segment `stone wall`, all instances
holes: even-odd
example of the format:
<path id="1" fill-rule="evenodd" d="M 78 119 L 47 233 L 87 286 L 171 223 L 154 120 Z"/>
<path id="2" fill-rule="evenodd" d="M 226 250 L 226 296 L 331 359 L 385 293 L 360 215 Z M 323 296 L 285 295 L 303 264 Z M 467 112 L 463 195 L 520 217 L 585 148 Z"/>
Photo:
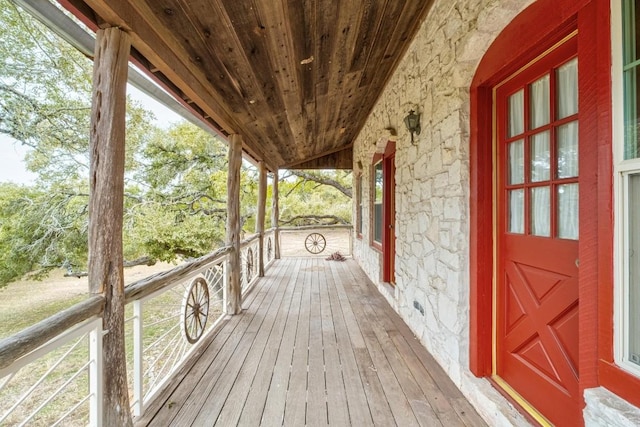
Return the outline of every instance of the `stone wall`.
<path id="1" fill-rule="evenodd" d="M 484 380 L 477 380 L 468 370 L 469 358 L 469 89 L 474 72 L 485 51 L 499 33 L 532 0 L 515 0 L 507 2 L 496 0 L 437 0 L 354 144 L 354 171 L 363 175 L 363 238 L 354 240 L 354 255 L 365 271 L 422 342 L 491 425 L 526 425 L 526 421 Z M 370 246 L 370 216 L 371 162 L 379 139 L 387 134 L 387 127 L 397 131 L 396 156 L 396 289 L 380 283 L 380 253 Z M 416 145 L 411 144 L 403 119 L 411 109 L 421 112 L 422 133 L 416 138 Z M 413 306 L 415 301 L 424 308 L 424 315 Z"/>

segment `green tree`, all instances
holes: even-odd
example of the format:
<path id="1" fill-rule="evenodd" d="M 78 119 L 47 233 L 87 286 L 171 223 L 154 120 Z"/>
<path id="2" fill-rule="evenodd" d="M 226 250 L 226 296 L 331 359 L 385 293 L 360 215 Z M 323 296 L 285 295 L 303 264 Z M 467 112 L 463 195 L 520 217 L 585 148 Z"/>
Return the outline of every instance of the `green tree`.
<path id="1" fill-rule="evenodd" d="M 41 278 L 53 268 L 62 267 L 75 273 L 85 270 L 87 260 L 89 132 L 92 62 L 7 0 L 0 0 L 0 23 L 3 27 L 3 41 L 0 45 L 0 132 L 31 148 L 26 160 L 28 169 L 38 175 L 34 186 L 0 184 L 0 286 L 28 274 Z M 153 115 L 129 99 L 127 106 L 127 120 L 124 241 L 126 260 L 159 260 L 172 261 L 179 257 L 196 257 L 209 252 L 224 243 L 226 215 L 227 148 L 219 139 L 197 127 L 183 122 L 164 129 L 152 125 Z M 283 225 L 328 222 L 348 222 L 351 215 L 349 172 L 308 172 L 282 173 L 281 182 L 281 216 Z M 245 233 L 254 233 L 257 196 L 257 170 L 245 162 L 241 175 L 241 216 Z"/>

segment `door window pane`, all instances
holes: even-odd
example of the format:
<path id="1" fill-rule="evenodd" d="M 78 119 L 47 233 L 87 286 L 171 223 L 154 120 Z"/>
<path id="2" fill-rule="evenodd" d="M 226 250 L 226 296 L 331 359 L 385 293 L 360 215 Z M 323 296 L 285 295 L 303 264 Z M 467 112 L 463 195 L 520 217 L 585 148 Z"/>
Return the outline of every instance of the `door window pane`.
<path id="1" fill-rule="evenodd" d="M 550 119 L 549 83 L 549 76 L 548 74 L 530 85 L 530 128 L 535 129 L 541 126 L 548 124 Z"/>
<path id="2" fill-rule="evenodd" d="M 531 139 L 531 181 L 534 182 L 546 181 L 550 179 L 550 135 L 549 130 L 541 133 L 533 135 Z"/>
<path id="3" fill-rule="evenodd" d="M 638 66 L 640 66 L 636 61 L 640 56 L 638 53 L 640 49 L 640 32 L 636 30 L 640 24 L 640 18 L 636 11 L 638 6 L 637 1 L 627 0 L 623 2 L 623 28 L 624 40 L 623 58 L 624 72 L 623 76 L 624 98 L 624 132 L 625 136 L 624 151 L 624 159 L 640 158 L 640 149 L 638 139 L 638 127 L 640 123 L 639 116 L 640 109 L 638 107 Z"/>
<path id="4" fill-rule="evenodd" d="M 508 144 L 509 160 L 509 174 L 508 183 L 512 185 L 524 183 L 524 140 L 519 140 Z"/>
<path id="5" fill-rule="evenodd" d="M 531 222 L 531 235 L 550 237 L 550 188 L 545 186 L 546 187 L 537 187 L 531 189 L 531 210 L 530 214 Z"/>
<path id="6" fill-rule="evenodd" d="M 629 278 L 628 289 L 629 293 L 628 324 L 629 335 L 628 352 L 628 360 L 640 366 L 640 174 L 631 174 L 629 178 L 628 209 L 627 213 L 628 217 L 628 252 Z"/>
<path id="7" fill-rule="evenodd" d="M 557 115 L 559 120 L 560 119 L 570 116 L 578 112 L 578 83 L 577 79 L 578 73 L 577 67 L 578 63 L 577 57 L 557 69 L 556 71 L 557 81 L 557 106 L 558 110 Z"/>
<path id="8" fill-rule="evenodd" d="M 518 189 L 516 190 L 512 190 L 508 192 L 509 198 L 509 212 L 508 216 L 509 220 L 508 229 L 511 233 L 524 234 L 524 189 Z"/>
<path id="9" fill-rule="evenodd" d="M 379 243 L 382 243 L 383 214 L 383 172 L 382 161 L 374 165 L 374 213 L 374 231 L 373 240 Z"/>
<path id="10" fill-rule="evenodd" d="M 524 90 L 522 89 L 509 97 L 509 137 L 515 136 L 524 133 Z"/>
<path id="11" fill-rule="evenodd" d="M 558 153 L 557 165 L 558 171 L 558 178 L 563 178 L 578 177 L 578 121 L 573 121 L 557 128 L 558 148 L 557 147 Z"/>
<path id="12" fill-rule="evenodd" d="M 578 240 L 578 222 L 579 218 L 578 201 L 579 194 L 578 191 L 579 187 L 577 183 L 571 184 L 559 185 L 557 190 L 558 192 L 558 237 L 561 238 Z"/>

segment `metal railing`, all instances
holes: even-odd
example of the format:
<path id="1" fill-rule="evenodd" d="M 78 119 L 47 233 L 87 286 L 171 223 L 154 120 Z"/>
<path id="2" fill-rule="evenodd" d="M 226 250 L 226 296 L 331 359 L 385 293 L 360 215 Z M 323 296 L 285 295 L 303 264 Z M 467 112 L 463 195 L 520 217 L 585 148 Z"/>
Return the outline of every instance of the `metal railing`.
<path id="1" fill-rule="evenodd" d="M 102 329 L 103 296 L 91 297 L 12 336 L 0 341 L 0 425 L 83 425 L 100 426 L 102 419 L 102 337 L 106 332 Z M 203 343 L 225 316 L 227 301 L 228 260 L 233 248 L 224 247 L 208 255 L 130 284 L 125 289 L 126 310 L 125 339 L 130 396 L 134 416 L 142 415 L 148 403 L 186 361 L 194 350 Z M 315 230 L 327 240 L 323 256 L 335 247 L 332 242 L 335 232 L 351 234 L 344 226 L 284 228 L 280 234 L 273 229 L 264 232 L 263 253 L 265 270 L 274 262 L 276 238 L 283 235 L 289 240 L 296 231 L 306 236 Z M 259 236 L 255 235 L 243 241 L 240 248 L 242 293 L 246 295 L 256 283 L 259 275 Z M 345 255 L 350 255 L 350 244 L 346 245 Z M 294 248 L 296 255 L 305 249 Z"/>

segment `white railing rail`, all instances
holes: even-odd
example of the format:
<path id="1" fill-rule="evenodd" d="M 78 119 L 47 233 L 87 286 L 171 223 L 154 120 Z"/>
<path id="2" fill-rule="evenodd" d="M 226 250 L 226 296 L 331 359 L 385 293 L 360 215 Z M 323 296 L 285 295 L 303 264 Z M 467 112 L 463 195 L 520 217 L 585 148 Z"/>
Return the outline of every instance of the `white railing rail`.
<path id="1" fill-rule="evenodd" d="M 131 315 L 126 321 L 126 338 L 133 412 L 134 416 L 141 416 L 149 402 L 178 369 L 182 366 L 192 353 L 225 316 L 228 259 L 231 249 L 225 247 L 196 260 L 131 284 L 125 290 L 126 301 L 132 307 L 126 309 Z"/>
<path id="2" fill-rule="evenodd" d="M 51 425 L 78 424 L 96 426 L 102 426 L 103 402 L 102 394 L 103 358 L 102 337 L 106 332 L 102 330 L 103 297 L 97 294 L 10 337 L 0 340 L 0 425 L 24 425 L 28 423 Z M 208 255 L 130 284 L 125 289 L 128 375 L 134 416 L 143 415 L 146 405 L 197 347 L 207 340 L 210 333 L 226 314 L 228 279 L 228 261 L 233 248 L 223 247 Z M 240 247 L 243 294 L 249 292 L 259 277 L 259 235 L 244 240 Z M 274 229 L 265 230 L 263 241 L 263 257 L 265 270 L 274 262 L 276 240 L 280 234 Z M 295 232 L 307 233 L 317 229 L 327 233 L 350 230 L 350 226 L 280 228 L 284 233 Z M 39 376 L 31 376 L 28 384 L 21 380 L 20 389 L 12 388 L 19 376 L 26 371 Z M 56 377 L 56 383 L 43 391 L 43 385 L 50 377 Z M 52 375 L 63 366 L 64 372 L 58 375 Z M 33 396 L 39 396 L 39 401 L 30 402 Z M 48 407 L 57 402 L 53 411 Z M 350 247 L 344 255 L 351 255 Z"/>
<path id="3" fill-rule="evenodd" d="M 258 278 L 259 269 L 258 265 L 259 239 L 259 235 L 257 234 L 242 241 L 240 245 L 241 257 L 241 287 L 243 295 L 250 291 Z"/>
<path id="4" fill-rule="evenodd" d="M 101 421 L 102 390 L 100 375 L 96 375 L 102 366 L 102 319 L 94 315 L 84 320 L 80 320 L 61 333 L 27 353 L 15 358 L 12 363 L 0 369 L 0 425 L 25 425 L 29 424 L 44 425 L 90 424 L 100 427 Z M 46 410 L 54 404 L 62 409 L 56 411 Z M 7 349 L 7 341 L 3 340 L 0 344 L 0 348 Z M 26 330 L 21 333 L 23 338 L 31 335 Z M 67 314 L 79 311 L 68 309 Z M 8 339 L 16 339 L 17 335 Z M 71 389 L 75 390 L 71 393 L 67 392 Z"/>

